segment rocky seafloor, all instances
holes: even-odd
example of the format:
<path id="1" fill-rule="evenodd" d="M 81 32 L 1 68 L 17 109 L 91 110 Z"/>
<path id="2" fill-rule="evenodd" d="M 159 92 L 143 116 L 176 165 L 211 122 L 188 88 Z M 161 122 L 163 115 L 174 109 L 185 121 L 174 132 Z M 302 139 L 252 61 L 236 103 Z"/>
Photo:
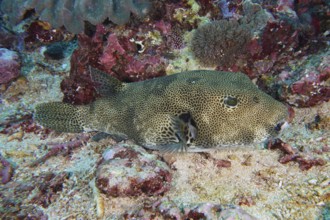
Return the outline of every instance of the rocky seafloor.
<path id="1" fill-rule="evenodd" d="M 85 32 L 75 35 L 62 28 L 52 29 L 49 23 L 38 19 L 37 11 L 29 11 L 15 26 L 6 20 L 6 14 L 1 14 L 0 85 L 0 219 L 7 219 L 325 219 L 330 219 L 330 96 L 329 3 L 325 1 L 190 1 L 150 1 L 150 13 L 143 18 L 134 17 L 123 27 L 109 21 L 99 24 L 85 24 Z M 87 73 L 89 66 L 100 69 L 125 82 L 134 82 L 177 72 L 204 68 L 231 71 L 240 71 L 246 74 L 264 91 L 291 107 L 294 115 L 289 127 L 273 140 L 251 146 L 226 148 L 204 153 L 187 153 L 169 154 L 146 150 L 128 140 L 120 140 L 94 132 L 79 134 L 59 133 L 40 126 L 33 119 L 34 106 L 39 103 L 53 101 L 62 101 L 75 104 L 83 104 L 95 99 L 97 95 Z M 215 45 L 208 37 L 196 40 L 202 26 L 219 20 L 233 29 L 219 30 L 209 33 L 222 39 Z M 209 54 L 201 49 L 208 44 L 222 55 Z"/>

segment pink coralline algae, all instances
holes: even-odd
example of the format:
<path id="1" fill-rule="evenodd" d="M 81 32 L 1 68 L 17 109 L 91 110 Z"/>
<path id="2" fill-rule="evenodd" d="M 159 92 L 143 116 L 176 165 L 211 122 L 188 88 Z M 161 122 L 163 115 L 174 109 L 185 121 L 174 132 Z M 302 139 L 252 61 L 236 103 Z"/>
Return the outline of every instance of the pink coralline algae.
<path id="1" fill-rule="evenodd" d="M 282 71 L 275 80 L 278 80 L 277 86 L 278 90 L 279 98 L 285 101 L 291 105 L 299 107 L 308 107 L 317 105 L 330 100 L 330 57 L 329 52 L 327 52 L 314 55 L 312 55 L 306 58 L 306 62 L 301 65 L 297 65 L 296 69 L 293 71 Z"/>
<path id="2" fill-rule="evenodd" d="M 150 26 L 141 26 L 137 31 L 133 28 L 124 31 L 118 30 L 111 32 L 102 25 L 97 25 L 96 30 L 93 36 L 88 36 L 85 34 L 78 34 L 78 48 L 72 53 L 71 62 L 70 76 L 61 83 L 61 88 L 64 95 L 64 102 L 75 104 L 87 104 L 95 98 L 95 88 L 90 78 L 89 67 L 93 67 L 105 72 L 122 81 L 127 82 L 139 81 L 165 75 L 165 70 L 167 66 L 167 62 L 164 57 L 165 51 L 165 42 L 161 45 L 152 45 L 149 38 L 148 40 L 143 33 L 150 31 Z M 155 22 L 151 27 L 158 27 Z"/>
<path id="3" fill-rule="evenodd" d="M 249 42 L 247 46 L 246 65 L 239 68 L 244 70 L 251 78 L 264 74 L 271 75 L 275 73 L 284 66 L 287 62 L 287 60 L 294 58 L 295 52 L 299 46 L 298 31 L 294 29 L 291 25 L 283 21 L 281 22 L 273 22 L 271 21 L 267 23 L 260 36 L 254 38 Z"/>
<path id="4" fill-rule="evenodd" d="M 149 154 L 141 147 L 133 145 L 122 144 L 115 146 L 108 150 L 103 155 L 103 159 L 98 166 L 96 176 L 96 184 L 100 191 L 108 196 L 117 197 L 133 196 L 146 195 L 150 196 L 155 195 L 161 195 L 169 190 L 171 181 L 171 177 L 170 168 L 155 155 Z"/>
<path id="5" fill-rule="evenodd" d="M 24 38 L 25 48 L 28 50 L 32 50 L 38 47 L 39 46 L 61 41 L 68 41 L 72 39 L 73 39 L 74 35 L 67 32 L 61 29 L 55 29 L 51 28 L 50 24 L 46 22 L 39 21 L 35 21 L 30 24 L 27 29 L 25 35 L 24 33 Z"/>
<path id="6" fill-rule="evenodd" d="M 128 36 L 119 36 L 115 34 L 111 34 L 109 35 L 105 46 L 99 59 L 99 63 L 103 66 L 103 70 L 108 73 L 123 81 L 128 81 L 128 82 L 145 80 L 146 79 L 155 77 L 165 75 L 165 62 L 159 54 L 153 54 L 145 52 L 144 49 L 145 49 L 142 41 L 133 39 L 134 33 L 133 31 L 130 31 Z M 150 50 L 147 47 L 146 50 Z"/>
<path id="7" fill-rule="evenodd" d="M 326 40 L 323 34 L 328 30 L 326 15 L 328 10 L 323 1 L 286 1 L 259 1 L 261 5 L 254 3 L 252 4 L 248 1 L 244 1 L 243 8 L 243 12 L 237 11 L 243 17 L 238 20 L 247 21 L 253 32 L 254 36 L 240 52 L 232 63 L 226 63 L 217 67 L 218 70 L 233 71 L 240 71 L 246 74 L 251 78 L 257 78 L 261 76 L 272 76 L 277 75 L 282 71 L 288 68 L 288 60 L 298 60 L 307 54 L 315 53 L 322 50 L 326 45 Z M 247 17 L 247 8 L 258 9 L 257 14 L 253 14 Z M 244 4 L 249 6 L 244 9 Z M 233 0 L 230 4 L 235 4 Z"/>
<path id="8" fill-rule="evenodd" d="M 20 73 L 20 70 L 21 66 L 19 57 L 17 53 L 13 51 L 9 50 L 5 48 L 0 48 L 0 84 L 4 84 L 9 82 L 18 77 Z"/>
<path id="9" fill-rule="evenodd" d="M 280 139 L 276 139 L 268 142 L 267 145 L 268 149 L 278 149 L 283 152 L 284 156 L 283 154 L 279 159 L 279 163 L 285 164 L 290 162 L 294 162 L 298 163 L 300 169 L 303 171 L 311 169 L 314 166 L 323 166 L 327 163 L 324 159 L 320 158 L 313 157 L 313 156 L 298 152 L 298 150 L 293 148 L 292 146 L 284 142 Z"/>

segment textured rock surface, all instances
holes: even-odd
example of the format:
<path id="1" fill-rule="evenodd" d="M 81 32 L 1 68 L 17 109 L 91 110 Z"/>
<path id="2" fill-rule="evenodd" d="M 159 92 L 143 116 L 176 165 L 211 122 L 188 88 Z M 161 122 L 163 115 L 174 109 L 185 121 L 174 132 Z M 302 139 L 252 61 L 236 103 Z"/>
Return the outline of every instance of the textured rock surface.
<path id="1" fill-rule="evenodd" d="M 16 52 L 9 50 L 5 48 L 0 48 L 0 84 L 7 83 L 14 79 L 18 77 L 20 73 L 20 69 L 21 65 L 20 64 L 20 60 L 18 55 Z"/>
<path id="2" fill-rule="evenodd" d="M 108 195 L 108 196 L 119 197 L 145 195 L 149 196 L 162 194 L 170 189 L 171 175 L 169 167 L 155 155 L 147 153 L 142 147 L 135 145 L 117 145 L 106 151 L 103 155 L 103 160 L 98 167 L 96 177 L 96 184 L 100 191 Z"/>
<path id="3" fill-rule="evenodd" d="M 234 219 L 247 220 L 254 220 L 258 219 L 250 215 L 238 206 L 230 205 L 225 205 L 225 206 L 213 203 L 208 203 L 192 204 L 180 207 L 168 198 L 165 197 L 157 201 L 152 204 L 145 204 L 133 211 L 127 211 L 123 216 L 127 219 L 174 219 L 178 220 L 185 219 L 190 219 L 194 220 L 201 219 L 210 220 L 217 219 L 230 220 Z"/>

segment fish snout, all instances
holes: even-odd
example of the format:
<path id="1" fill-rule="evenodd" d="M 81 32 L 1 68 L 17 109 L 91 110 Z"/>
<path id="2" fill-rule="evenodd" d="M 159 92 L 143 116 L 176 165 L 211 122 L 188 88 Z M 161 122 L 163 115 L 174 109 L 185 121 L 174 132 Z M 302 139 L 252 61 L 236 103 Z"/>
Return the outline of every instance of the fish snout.
<path id="1" fill-rule="evenodd" d="M 274 129 L 277 133 L 279 133 L 288 127 L 289 127 L 289 125 L 288 121 L 280 121 L 282 122 L 277 123 Z"/>
<path id="2" fill-rule="evenodd" d="M 275 125 L 274 130 L 277 132 L 275 133 L 279 133 L 281 132 L 290 126 L 291 121 L 292 122 L 295 115 L 294 110 L 291 106 L 287 106 L 288 111 L 287 113 L 287 117 L 279 122 Z"/>

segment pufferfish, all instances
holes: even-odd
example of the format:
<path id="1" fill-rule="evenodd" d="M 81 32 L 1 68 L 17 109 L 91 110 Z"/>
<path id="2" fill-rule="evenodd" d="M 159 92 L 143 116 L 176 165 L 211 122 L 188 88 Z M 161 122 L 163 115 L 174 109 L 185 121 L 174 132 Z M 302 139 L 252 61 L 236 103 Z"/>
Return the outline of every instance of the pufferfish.
<path id="1" fill-rule="evenodd" d="M 188 71 L 144 81 L 131 83 L 123 83 L 107 74 L 95 69 L 90 70 L 92 79 L 97 86 L 97 90 L 101 97 L 90 104 L 79 106 L 59 102 L 43 103 L 36 106 L 35 119 L 43 126 L 62 132 L 78 132 L 99 131 L 133 140 L 146 148 L 168 152 L 188 151 L 203 151 L 209 149 L 240 145 L 247 145 L 257 142 L 261 142 L 271 136 L 276 136 L 284 126 L 288 117 L 288 111 L 285 105 L 258 89 L 247 76 L 241 73 L 204 70 Z"/>

